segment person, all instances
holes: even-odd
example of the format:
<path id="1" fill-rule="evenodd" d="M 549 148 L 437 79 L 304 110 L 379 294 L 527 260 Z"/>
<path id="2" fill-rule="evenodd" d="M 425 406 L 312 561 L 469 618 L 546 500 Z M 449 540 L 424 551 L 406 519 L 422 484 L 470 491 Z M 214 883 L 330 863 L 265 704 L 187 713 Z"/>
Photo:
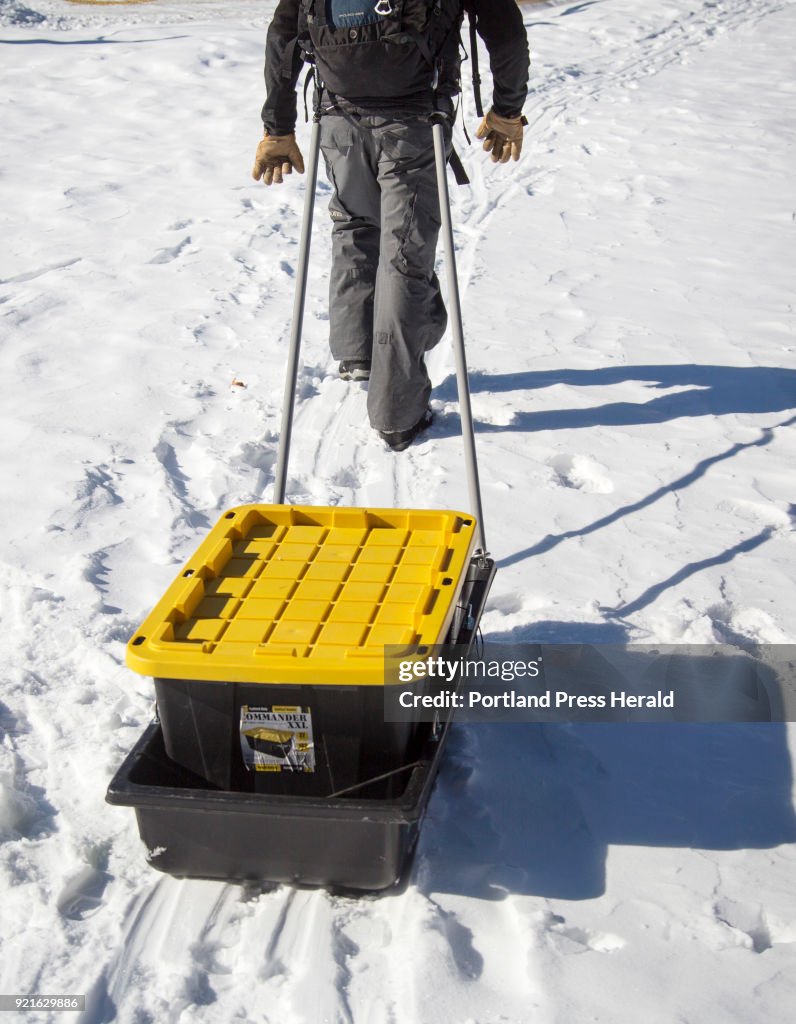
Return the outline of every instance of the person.
<path id="1" fill-rule="evenodd" d="M 460 26 L 466 9 L 488 51 L 493 83 L 492 104 L 475 133 L 495 163 L 519 159 L 526 121 L 521 112 L 527 93 L 529 54 L 524 22 L 515 0 L 279 0 L 267 32 L 265 60 L 266 99 L 262 111 L 264 135 L 257 148 L 252 177 L 266 185 L 281 184 L 286 174 L 304 171 L 303 158 L 296 142 L 297 85 L 305 58 L 316 66 L 316 101 L 320 114 L 320 146 L 333 192 L 329 207 L 332 224 L 332 266 L 330 276 L 330 347 L 343 380 L 368 381 L 367 411 L 371 425 L 394 452 L 403 450 L 431 423 L 430 382 L 423 355 L 438 343 L 446 328 L 447 316 L 434 266 L 440 220 L 432 130 L 433 119 L 442 117 L 449 154 L 456 98 L 460 90 Z"/>

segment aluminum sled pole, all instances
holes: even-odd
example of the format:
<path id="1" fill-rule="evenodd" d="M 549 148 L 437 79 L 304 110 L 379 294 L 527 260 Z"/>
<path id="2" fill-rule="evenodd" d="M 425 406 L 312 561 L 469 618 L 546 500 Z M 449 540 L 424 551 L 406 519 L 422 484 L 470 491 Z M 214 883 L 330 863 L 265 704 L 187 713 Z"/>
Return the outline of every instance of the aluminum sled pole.
<path id="1" fill-rule="evenodd" d="M 456 368 L 457 384 L 470 503 L 477 522 L 477 541 L 482 557 L 487 554 L 470 400 L 469 385 L 462 322 L 447 178 L 447 161 L 442 123 L 438 122 L 433 125 L 433 133 L 439 200 L 448 284 L 448 304 L 450 312 Z"/>
<path id="2" fill-rule="evenodd" d="M 311 239 L 314 202 L 316 189 L 320 142 L 320 119 L 316 117 L 312 124 L 310 144 L 306 171 L 307 175 L 302 227 L 301 231 L 288 362 L 286 374 L 281 427 L 274 483 L 273 503 L 280 504 L 284 502 L 297 382 L 298 362 L 301 341 Z"/>

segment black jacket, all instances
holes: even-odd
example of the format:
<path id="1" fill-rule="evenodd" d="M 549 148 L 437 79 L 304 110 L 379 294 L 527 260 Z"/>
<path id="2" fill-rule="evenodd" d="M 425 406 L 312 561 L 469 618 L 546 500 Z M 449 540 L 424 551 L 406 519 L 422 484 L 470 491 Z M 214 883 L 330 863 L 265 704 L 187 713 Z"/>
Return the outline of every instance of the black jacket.
<path id="1" fill-rule="evenodd" d="M 488 50 L 493 82 L 493 108 L 497 114 L 508 117 L 519 116 L 527 94 L 529 59 L 527 38 L 521 14 L 515 0 L 462 0 L 462 9 L 473 12 L 477 19 L 477 29 Z M 298 43 L 302 18 L 302 0 L 280 0 L 268 29 L 265 56 L 265 78 L 267 98 L 262 110 L 262 117 L 265 128 L 270 134 L 287 134 L 294 131 L 297 118 L 297 100 L 296 87 L 303 63 L 302 51 Z M 397 106 L 404 100 L 414 105 L 419 96 L 393 97 L 391 105 Z M 367 98 L 349 96 L 361 106 L 368 106 Z M 383 108 L 384 100 L 373 101 L 374 106 Z"/>

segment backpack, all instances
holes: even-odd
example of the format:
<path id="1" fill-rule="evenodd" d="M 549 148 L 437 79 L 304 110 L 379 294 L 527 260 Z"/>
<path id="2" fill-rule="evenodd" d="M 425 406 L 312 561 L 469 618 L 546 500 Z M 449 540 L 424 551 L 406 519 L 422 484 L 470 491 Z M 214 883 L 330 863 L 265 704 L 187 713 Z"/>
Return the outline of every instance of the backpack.
<path id="1" fill-rule="evenodd" d="M 427 91 L 445 80 L 458 80 L 459 62 L 459 34 L 463 13 L 463 0 L 301 0 L 307 28 L 303 45 L 306 57 L 316 65 L 321 81 L 330 92 L 345 98 L 397 98 Z"/>

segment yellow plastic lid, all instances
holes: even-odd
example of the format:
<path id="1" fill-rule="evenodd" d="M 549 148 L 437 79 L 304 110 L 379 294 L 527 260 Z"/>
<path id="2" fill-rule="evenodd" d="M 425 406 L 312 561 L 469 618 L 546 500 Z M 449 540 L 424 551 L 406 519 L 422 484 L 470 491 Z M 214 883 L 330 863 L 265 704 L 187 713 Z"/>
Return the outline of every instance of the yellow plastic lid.
<path id="1" fill-rule="evenodd" d="M 127 645 L 127 663 L 134 671 L 155 677 L 230 682 L 384 685 L 384 645 L 433 645 L 444 641 L 475 541 L 475 520 L 471 515 L 450 511 L 268 505 L 246 505 L 225 512 Z"/>

